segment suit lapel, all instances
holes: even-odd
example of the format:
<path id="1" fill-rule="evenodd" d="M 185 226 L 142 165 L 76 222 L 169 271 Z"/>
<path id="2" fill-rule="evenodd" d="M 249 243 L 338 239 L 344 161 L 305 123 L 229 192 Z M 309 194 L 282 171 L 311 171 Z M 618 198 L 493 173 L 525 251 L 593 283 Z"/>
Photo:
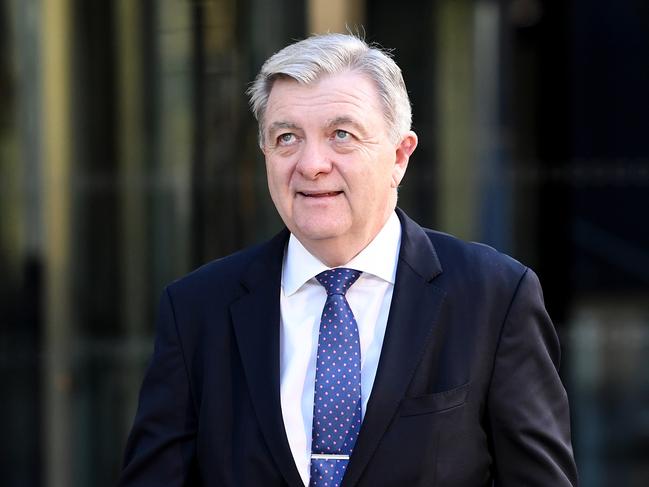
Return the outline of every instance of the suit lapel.
<path id="1" fill-rule="evenodd" d="M 281 410 L 279 369 L 280 365 L 279 350 L 280 309 L 279 302 L 282 259 L 288 232 L 284 231 L 268 243 L 260 255 L 250 266 L 242 283 L 248 292 L 232 304 L 230 308 L 236 337 L 254 408 L 269 449 L 278 467 L 288 484 L 292 486 L 303 486 L 302 482 L 293 458 L 285 431 Z"/>
<path id="2" fill-rule="evenodd" d="M 397 210 L 402 226 L 402 240 L 394 291 L 383 345 L 375 380 L 360 433 L 343 481 L 343 487 L 355 485 L 358 481 L 395 414 L 425 349 L 429 343 L 439 348 L 443 331 L 436 319 L 446 293 L 433 285 L 432 281 L 442 270 L 433 246 L 423 230 L 402 212 Z"/>

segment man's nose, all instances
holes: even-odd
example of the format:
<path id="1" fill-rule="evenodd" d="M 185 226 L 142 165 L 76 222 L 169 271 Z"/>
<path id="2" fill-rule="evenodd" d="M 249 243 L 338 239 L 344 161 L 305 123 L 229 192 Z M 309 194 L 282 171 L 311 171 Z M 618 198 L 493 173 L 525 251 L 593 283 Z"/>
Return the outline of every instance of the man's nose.
<path id="1" fill-rule="evenodd" d="M 315 179 L 319 174 L 331 172 L 332 164 L 327 151 L 323 144 L 316 141 L 310 141 L 306 140 L 304 144 L 300 157 L 297 163 L 297 169 L 306 179 Z"/>

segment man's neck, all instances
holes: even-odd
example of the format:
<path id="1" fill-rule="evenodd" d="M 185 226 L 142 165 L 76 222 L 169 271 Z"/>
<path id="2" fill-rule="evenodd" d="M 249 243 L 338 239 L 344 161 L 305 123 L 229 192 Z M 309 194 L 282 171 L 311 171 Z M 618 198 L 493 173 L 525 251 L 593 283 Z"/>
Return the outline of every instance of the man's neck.
<path id="1" fill-rule="evenodd" d="M 336 238 L 307 242 L 300 241 L 305 248 L 314 256 L 327 266 L 331 268 L 343 266 L 347 264 L 359 254 L 372 242 L 385 226 L 389 218 L 394 213 L 393 209 L 386 217 L 382 224 L 372 232 L 365 236 L 351 236 L 344 238 Z"/>
<path id="2" fill-rule="evenodd" d="M 343 266 L 353 259 L 357 255 L 368 245 L 375 236 L 374 234 L 369 240 L 360 242 L 354 242 L 355 246 L 345 242 L 330 242 L 322 241 L 322 244 L 310 245 L 305 245 L 305 248 L 313 255 L 326 265 L 331 268 Z"/>

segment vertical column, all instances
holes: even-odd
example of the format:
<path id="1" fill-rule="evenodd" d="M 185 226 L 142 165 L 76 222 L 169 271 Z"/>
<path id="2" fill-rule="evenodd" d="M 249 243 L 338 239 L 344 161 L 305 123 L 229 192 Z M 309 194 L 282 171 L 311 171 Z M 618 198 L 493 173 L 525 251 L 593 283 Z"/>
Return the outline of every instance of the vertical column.
<path id="1" fill-rule="evenodd" d="M 1 475 L 2 483 L 8 485 L 41 485 L 46 473 L 42 471 L 41 451 L 45 453 L 43 422 L 45 403 L 42 399 L 40 349 L 43 343 L 41 313 L 43 303 L 41 294 L 44 239 L 43 197 L 41 191 L 43 184 L 41 114 L 42 95 L 41 62 L 42 38 L 40 0 L 12 0 L 4 4 L 11 25 L 3 35 L 12 37 L 7 47 L 12 46 L 14 50 L 4 60 L 11 68 L 9 82 L 12 89 L 0 93 L 3 112 L 0 117 L 15 117 L 2 125 L 10 128 L 11 152 L 0 154 L 0 232 L 7 241 L 0 244 L 0 267 L 3 271 L 0 287 L 0 305 L 3 323 L 0 339 L 9 346 L 6 367 L 1 367 L 4 394 L 2 399 L 7 415 L 0 420 L 4 444 L 11 445 L 10 452 L 5 458 L 6 470 Z M 30 303 L 29 309 L 26 313 L 18 312 L 19 303 Z M 10 173 L 4 173 L 8 168 L 12 168 Z"/>
<path id="2" fill-rule="evenodd" d="M 308 0 L 308 24 L 307 26 L 308 34 L 315 33 L 338 32 L 344 33 L 349 29 L 353 32 L 358 28 L 360 29 L 365 18 L 365 14 L 364 10 L 365 4 L 362 0 Z"/>
<path id="3" fill-rule="evenodd" d="M 257 152 L 255 140 L 248 139 L 242 129 L 248 115 L 244 93 L 248 78 L 243 76 L 242 67 L 246 65 L 246 46 L 236 37 L 246 38 L 237 27 L 242 7 L 236 0 L 214 0 L 193 4 L 193 145 L 192 184 L 193 188 L 192 227 L 193 246 L 192 265 L 196 265 L 218 256 L 225 255 L 241 247 L 245 232 L 256 228 L 254 218 L 258 196 L 255 175 L 263 167 L 255 157 L 248 157 L 247 152 Z"/>
<path id="4" fill-rule="evenodd" d="M 190 245 L 192 138 L 193 128 L 192 93 L 192 30 L 191 2 L 182 2 L 175 0 L 160 0 L 156 6 L 157 30 L 156 48 L 158 56 L 157 88 L 156 92 L 157 128 L 155 167 L 150 173 L 155 179 L 152 214 L 153 218 L 154 260 L 155 288 L 188 271 L 190 266 Z"/>
<path id="5" fill-rule="evenodd" d="M 45 320 L 43 374 L 44 422 L 43 440 L 45 461 L 45 478 L 51 487 L 68 487 L 72 485 L 71 472 L 70 390 L 71 375 L 70 341 L 73 328 L 73 316 L 71 306 L 70 237 L 71 221 L 71 151 L 70 95 L 69 91 L 71 64 L 70 54 L 71 16 L 69 0 L 42 0 L 43 117 L 44 206 L 46 271 L 45 284 Z"/>
<path id="6" fill-rule="evenodd" d="M 483 0 L 475 3 L 474 12 L 474 111 L 475 155 L 476 173 L 479 178 L 476 184 L 476 192 L 477 196 L 475 214 L 479 220 L 476 224 L 477 233 L 476 238 L 506 252 L 512 252 L 511 204 L 512 190 L 509 176 L 510 150 L 504 141 L 505 128 L 502 113 L 501 79 L 503 70 L 501 59 L 502 16 L 499 1 Z"/>
<path id="7" fill-rule="evenodd" d="M 473 2 L 468 0 L 443 0 L 438 3 L 436 29 L 437 62 L 436 69 L 437 74 L 436 93 L 438 140 L 438 212 L 439 228 L 446 231 L 467 239 L 476 239 L 477 176 L 474 160 L 472 112 L 473 102 L 473 54 L 472 50 Z"/>
<path id="8" fill-rule="evenodd" d="M 20 133 L 17 121 L 20 120 L 21 103 L 18 96 L 19 79 L 16 59 L 20 56 L 17 30 L 19 26 L 16 21 L 17 16 L 15 12 L 18 6 L 10 2 L 6 5 L 0 5 L 0 29 L 4 29 L 0 34 L 0 99 L 2 104 L 0 114 L 0 267 L 4 276 L 0 285 L 0 291 L 8 291 L 13 287 L 18 288 L 23 244 L 25 203 L 21 189 L 25 184 L 25 175 L 21 170 L 21 165 L 17 162 L 22 156 L 20 144 Z M 4 293 L 0 297 L 0 307 L 8 303 Z"/>
<path id="9" fill-rule="evenodd" d="M 119 104 L 118 137 L 118 153 L 120 181 L 121 231 L 120 273 L 121 307 L 121 323 L 125 332 L 126 344 L 123 364 L 126 371 L 126 404 L 135 407 L 140 380 L 140 371 L 137 367 L 139 346 L 149 328 L 146 313 L 148 301 L 147 286 L 147 225 L 146 204 L 149 187 L 146 169 L 146 152 L 143 145 L 146 140 L 143 95 L 143 72 L 141 32 L 142 3 L 129 0 L 119 0 L 117 7 L 116 37 L 117 41 L 117 87 Z M 132 410 L 124 415 L 130 425 L 132 418 Z"/>

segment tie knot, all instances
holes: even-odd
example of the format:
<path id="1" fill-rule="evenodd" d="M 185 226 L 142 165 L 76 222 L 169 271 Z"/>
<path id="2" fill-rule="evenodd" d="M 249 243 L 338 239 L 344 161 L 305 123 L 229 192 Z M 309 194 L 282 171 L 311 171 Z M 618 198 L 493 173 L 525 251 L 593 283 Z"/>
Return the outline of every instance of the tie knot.
<path id="1" fill-rule="evenodd" d="M 320 284 L 324 287 L 328 295 L 339 294 L 344 296 L 348 289 L 360 276 L 361 272 L 353 269 L 345 268 L 335 268 L 323 272 L 317 275 L 316 278 Z"/>

